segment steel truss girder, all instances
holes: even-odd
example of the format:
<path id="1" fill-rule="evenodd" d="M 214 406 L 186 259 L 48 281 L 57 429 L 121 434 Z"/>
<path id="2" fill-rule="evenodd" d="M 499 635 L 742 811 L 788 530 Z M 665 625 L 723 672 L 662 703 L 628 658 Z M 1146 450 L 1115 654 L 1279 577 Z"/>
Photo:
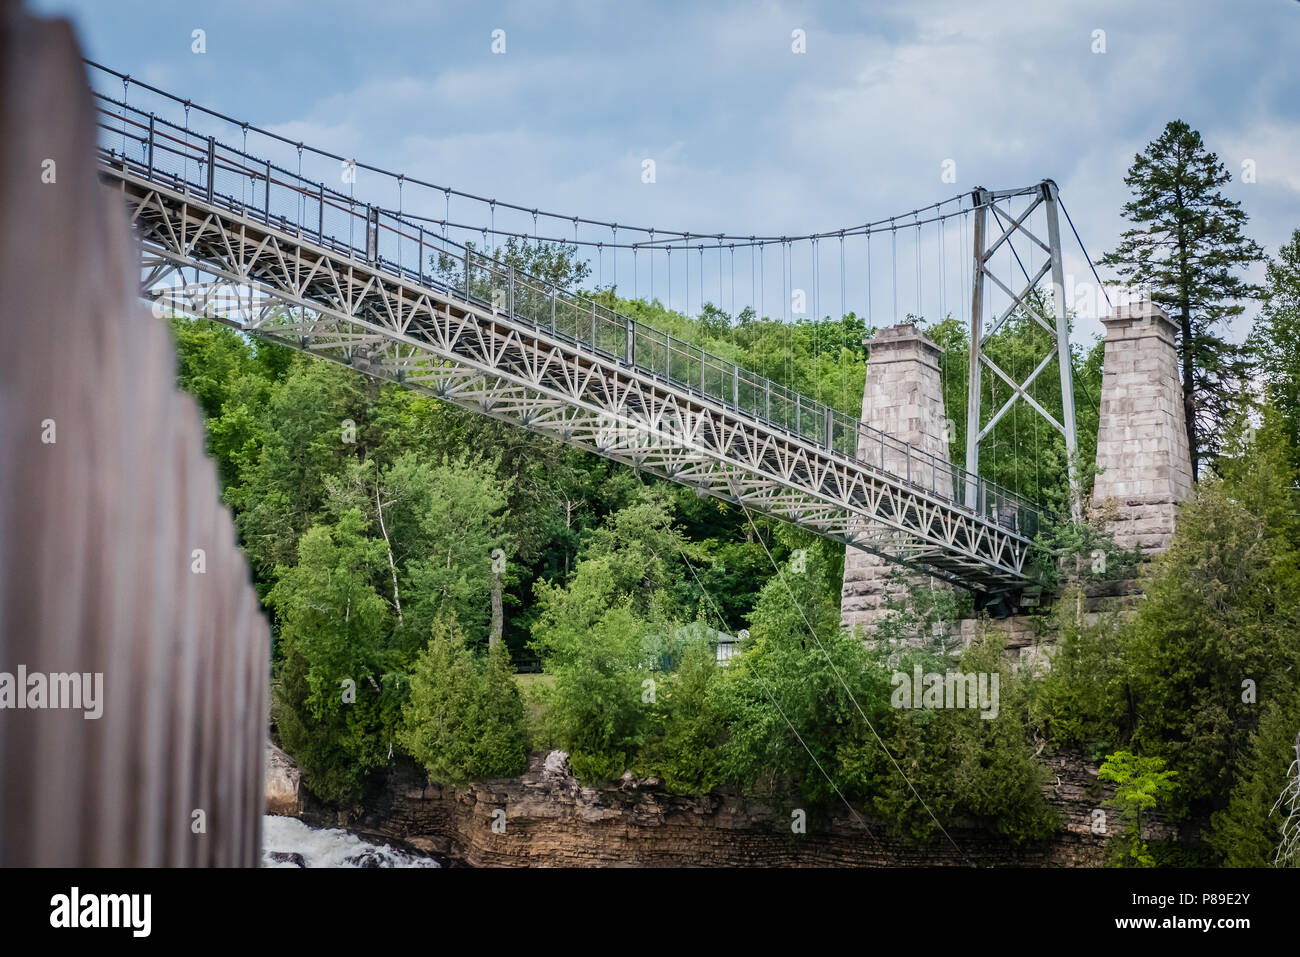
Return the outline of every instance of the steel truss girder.
<path id="1" fill-rule="evenodd" d="M 171 190 L 113 167 L 101 166 L 102 178 L 122 195 L 144 243 L 146 279 L 164 263 L 200 270 L 216 282 L 245 288 L 234 309 L 211 316 L 244 331 L 339 362 L 371 376 L 392 381 L 771 516 L 974 590 L 998 591 L 1023 585 L 1031 542 L 1014 531 L 886 471 L 826 449 L 601 353 L 500 313 L 495 314 L 446 291 L 419 286 L 196 197 Z M 172 303 L 180 311 L 202 314 L 216 298 L 212 282 Z"/>

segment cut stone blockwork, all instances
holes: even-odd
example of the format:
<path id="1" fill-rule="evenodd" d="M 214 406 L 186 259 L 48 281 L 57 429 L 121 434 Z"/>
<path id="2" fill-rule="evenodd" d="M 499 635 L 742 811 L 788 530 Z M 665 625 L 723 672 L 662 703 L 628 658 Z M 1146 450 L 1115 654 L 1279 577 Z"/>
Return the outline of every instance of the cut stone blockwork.
<path id="1" fill-rule="evenodd" d="M 1192 490 L 1192 475 L 1179 375 L 1174 323 L 1158 305 L 1146 299 L 1117 307 L 1104 321 L 1106 333 L 1096 464 L 1101 471 L 1095 482 L 1092 503 L 1108 517 L 1107 525 L 1121 548 L 1140 547 L 1145 554 L 1163 552 L 1172 537 L 1178 505 Z"/>
<path id="2" fill-rule="evenodd" d="M 869 355 L 864 392 L 862 422 L 914 447 L 926 460 L 936 462 L 938 476 L 930 464 L 918 464 L 916 455 L 909 464 L 904 451 L 883 446 L 874 448 L 869 438 L 864 438 L 858 455 L 898 475 L 909 475 L 912 481 L 927 487 L 951 481 L 947 427 L 939 362 L 943 350 L 910 323 L 882 329 L 871 339 L 863 341 Z M 886 602 L 904 597 L 908 583 L 930 584 L 930 577 L 913 573 L 905 574 L 905 584 L 898 581 L 899 566 L 859 548 L 846 548 L 841 608 L 842 626 L 865 637 L 872 634 L 879 619 L 887 613 Z"/>

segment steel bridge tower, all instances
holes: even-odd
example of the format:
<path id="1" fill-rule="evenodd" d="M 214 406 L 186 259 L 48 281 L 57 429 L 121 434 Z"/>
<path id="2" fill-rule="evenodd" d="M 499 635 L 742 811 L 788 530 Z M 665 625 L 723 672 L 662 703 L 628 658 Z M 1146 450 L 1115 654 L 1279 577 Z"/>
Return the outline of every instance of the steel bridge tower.
<path id="1" fill-rule="evenodd" d="M 965 467 L 970 478 L 964 491 L 967 507 L 977 508 L 980 444 L 1019 399 L 1064 436 L 1069 466 L 1072 514 L 1076 522 L 1083 515 L 1077 476 L 1078 452 L 1069 328 L 1065 305 L 1065 284 L 1058 215 L 1058 189 L 1051 179 L 1041 181 L 1027 206 L 1016 215 L 1010 208 L 1011 199 L 1025 195 L 1023 190 L 990 191 L 979 187 L 972 192 L 974 279 L 971 306 Z M 1054 346 L 1022 382 L 1007 373 L 985 351 L 986 344 L 1018 310 L 1029 317 L 1050 335 Z M 1028 390 L 1055 357 L 1057 361 L 1063 412 L 1061 421 L 1046 410 Z M 985 367 L 1012 390 L 1009 398 L 981 425 L 981 385 Z M 1025 281 L 1017 293 L 990 268 L 991 258 L 1007 243 Z M 1027 269 L 1011 240 L 1017 233 L 1047 254 L 1040 267 Z M 990 323 L 986 305 L 989 282 L 1008 297 L 1008 303 Z M 1049 271 L 1051 275 L 1051 314 L 1044 314 L 1032 294 Z M 1045 210 L 1046 242 L 1028 227 L 1039 206 Z M 987 243 L 990 213 L 1000 233 L 992 243 Z"/>

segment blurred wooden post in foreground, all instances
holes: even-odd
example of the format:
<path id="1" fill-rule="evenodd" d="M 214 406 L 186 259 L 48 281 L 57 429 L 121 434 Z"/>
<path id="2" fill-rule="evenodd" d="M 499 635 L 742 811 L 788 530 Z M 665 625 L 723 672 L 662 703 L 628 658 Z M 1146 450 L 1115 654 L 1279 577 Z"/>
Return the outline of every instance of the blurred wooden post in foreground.
<path id="1" fill-rule="evenodd" d="M 75 38 L 66 22 L 30 18 L 14 0 L 0 0 L 0 464 L 0 753 L 0 865 L 255 866 L 259 861 L 269 670 L 269 636 L 228 512 L 220 503 L 216 468 L 205 456 L 202 423 L 194 402 L 175 388 L 175 360 L 168 329 L 137 300 L 138 260 L 124 211 L 96 179 L 94 115 Z M 37 698 L 33 675 L 103 673 L 98 719 L 84 707 L 50 708 L 54 685 Z M 22 668 L 28 687 L 15 687 Z M 73 682 L 60 688 L 67 702 Z"/>

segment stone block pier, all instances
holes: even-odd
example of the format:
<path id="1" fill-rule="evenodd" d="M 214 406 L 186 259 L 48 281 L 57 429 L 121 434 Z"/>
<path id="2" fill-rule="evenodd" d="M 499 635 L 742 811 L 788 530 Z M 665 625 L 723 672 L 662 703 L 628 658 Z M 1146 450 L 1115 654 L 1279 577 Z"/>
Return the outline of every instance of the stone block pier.
<path id="1" fill-rule="evenodd" d="M 941 348 L 910 323 L 882 329 L 871 339 L 863 340 L 869 354 L 864 392 L 862 421 L 912 446 L 923 455 L 933 455 L 938 463 L 946 464 L 950 461 L 940 369 Z M 842 626 L 868 637 L 881 617 L 888 613 L 886 602 L 903 598 L 909 585 L 931 584 L 929 576 L 910 572 L 899 578 L 899 566 L 864 550 L 850 547 L 846 550 L 841 608 Z M 909 466 L 902 451 L 884 446 L 880 451 L 883 468 L 896 474 L 907 474 Z M 927 486 L 932 483 L 930 475 L 915 475 L 917 483 Z M 860 448 L 860 456 L 876 455 L 876 449 Z"/>
<path id="2" fill-rule="evenodd" d="M 1121 548 L 1140 547 L 1145 554 L 1163 552 L 1172 537 L 1178 505 L 1192 490 L 1192 475 L 1176 349 L 1176 325 L 1157 304 L 1144 300 L 1118 307 L 1103 321 L 1106 332 L 1096 464 L 1102 470 L 1096 479 L 1092 499 L 1093 507 L 1107 511 L 1109 528 Z"/>
<path id="3" fill-rule="evenodd" d="M 1119 306 L 1102 320 L 1106 332 L 1096 463 L 1099 469 L 1091 499 L 1092 515 L 1102 521 L 1119 546 L 1151 557 L 1167 548 L 1173 535 L 1178 506 L 1192 491 L 1192 472 L 1182 402 L 1174 323 L 1159 306 L 1146 299 Z M 948 463 L 947 416 L 943 400 L 939 361 L 942 350 L 910 322 L 881 330 L 865 343 L 869 350 L 862 416 L 863 421 Z M 934 585 L 928 577 L 899 569 L 875 555 L 850 547 L 846 554 L 841 603 L 842 626 L 869 640 L 888 611 L 887 604 L 905 596 L 908 585 Z M 1026 614 L 987 624 L 1005 635 L 1009 649 L 1022 655 L 1033 654 L 1038 643 L 1033 620 Z M 1088 596 L 1088 607 L 1125 603 L 1137 594 L 1137 582 L 1092 583 Z M 981 628 L 975 620 L 955 622 L 951 634 L 968 644 Z"/>

